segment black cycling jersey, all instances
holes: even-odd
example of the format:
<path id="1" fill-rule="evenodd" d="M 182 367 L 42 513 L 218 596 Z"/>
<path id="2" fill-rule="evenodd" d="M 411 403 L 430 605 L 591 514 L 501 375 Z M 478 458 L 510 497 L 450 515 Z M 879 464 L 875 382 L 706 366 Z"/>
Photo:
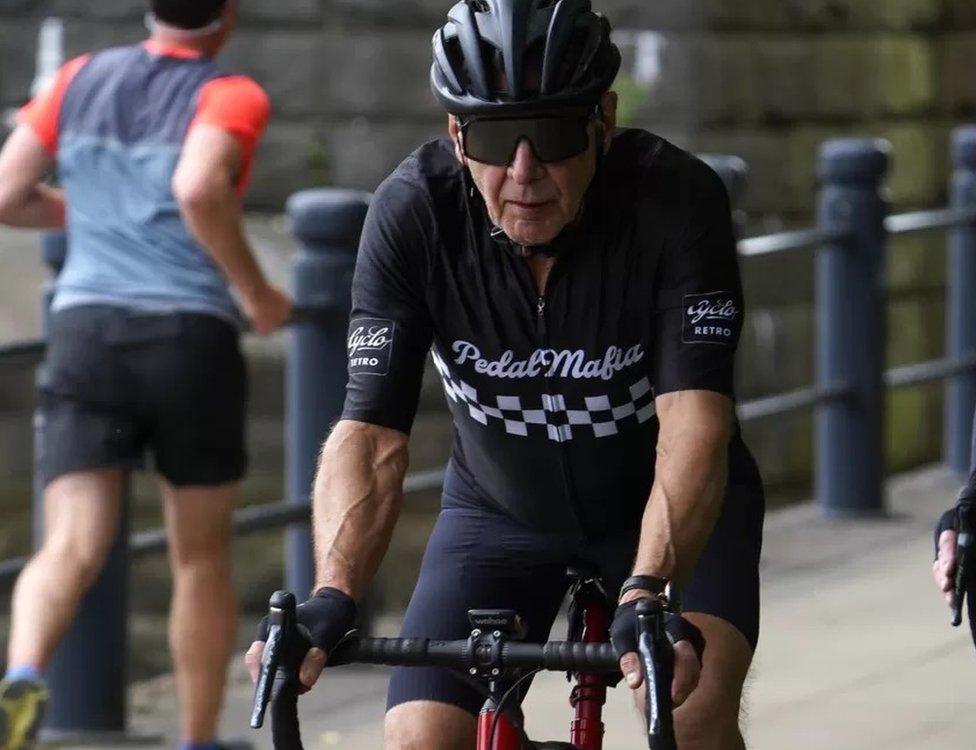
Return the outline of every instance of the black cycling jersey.
<path id="1" fill-rule="evenodd" d="M 409 432 L 416 412 L 425 359 L 429 350 L 442 380 L 455 426 L 448 487 L 462 501 L 497 508 L 533 528 L 594 538 L 630 526 L 640 518 L 652 485 L 657 431 L 653 398 L 668 392 L 697 389 L 733 394 L 733 358 L 742 324 L 743 302 L 728 197 L 720 178 L 701 161 L 647 131 L 624 130 L 617 133 L 585 199 L 582 219 L 560 237 L 560 251 L 541 298 L 526 262 L 498 245 L 480 195 L 473 190 L 447 138 L 428 143 L 407 158 L 376 192 L 366 221 L 355 275 L 349 343 L 349 384 L 343 417 Z M 745 454 L 737 436 L 731 455 Z"/>

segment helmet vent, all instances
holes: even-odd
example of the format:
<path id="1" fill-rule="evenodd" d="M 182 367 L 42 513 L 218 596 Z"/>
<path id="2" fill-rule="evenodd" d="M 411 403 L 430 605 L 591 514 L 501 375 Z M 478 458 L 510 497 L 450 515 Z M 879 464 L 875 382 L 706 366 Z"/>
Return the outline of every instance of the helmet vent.
<path id="1" fill-rule="evenodd" d="M 592 108 L 610 87 L 620 68 L 620 52 L 612 42 L 610 25 L 605 18 L 592 11 L 590 0 L 458 0 L 448 13 L 448 22 L 435 38 L 431 83 L 433 92 L 441 105 L 453 114 L 515 117 L 561 109 Z"/>
<path id="2" fill-rule="evenodd" d="M 573 35 L 567 44 L 562 56 L 562 60 L 557 78 L 557 88 L 563 88 L 573 84 L 581 72 L 581 65 L 589 36 L 586 29 L 578 29 Z"/>

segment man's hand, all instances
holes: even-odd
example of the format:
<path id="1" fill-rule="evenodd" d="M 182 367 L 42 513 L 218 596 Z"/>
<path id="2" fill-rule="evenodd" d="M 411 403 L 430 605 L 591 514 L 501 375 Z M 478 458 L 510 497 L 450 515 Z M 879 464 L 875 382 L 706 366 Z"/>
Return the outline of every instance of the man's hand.
<path id="1" fill-rule="evenodd" d="M 955 586 L 957 551 L 959 535 L 956 529 L 960 511 L 958 506 L 948 510 L 939 517 L 939 521 L 935 526 L 935 561 L 932 565 L 932 574 L 935 579 L 935 584 L 944 595 L 947 604 L 951 607 L 953 590 Z"/>
<path id="2" fill-rule="evenodd" d="M 951 606 L 953 597 L 956 567 L 957 533 L 953 530 L 949 529 L 941 532 L 938 538 L 938 555 L 933 565 L 933 575 L 939 590 L 943 592 L 946 603 Z"/>
<path id="3" fill-rule="evenodd" d="M 293 301 L 284 291 L 271 285 L 263 285 L 251 294 L 242 295 L 241 303 L 244 312 L 251 324 L 255 333 L 262 336 L 266 336 L 272 334 L 289 320 L 293 307 Z"/>
<path id="4" fill-rule="evenodd" d="M 298 673 L 303 692 L 313 688 L 325 667 L 328 653 L 354 628 L 357 615 L 357 606 L 351 597 L 337 589 L 328 587 L 319 590 L 311 598 L 296 609 L 296 617 L 299 627 L 303 628 L 312 646 L 304 657 Z M 268 617 L 259 624 L 257 636 L 244 657 L 253 682 L 257 682 L 260 672 L 263 653 L 269 630 Z"/>
<path id="5" fill-rule="evenodd" d="M 701 672 L 701 657 L 692 640 L 681 639 L 674 643 L 674 673 L 671 690 L 674 707 L 680 706 L 697 687 Z M 638 589 L 625 593 L 611 629 L 613 643 L 619 654 L 622 649 L 635 648 L 638 627 L 634 609 L 622 606 L 651 595 Z M 635 650 L 627 650 L 620 656 L 620 668 L 629 687 L 634 690 L 640 689 L 644 682 L 639 655 Z M 695 628 L 690 623 L 684 621 L 688 628 Z"/>
<path id="6" fill-rule="evenodd" d="M 319 648 L 311 648 L 305 657 L 299 671 L 299 678 L 303 691 L 307 691 L 315 685 L 326 665 L 326 652 Z M 253 683 L 256 683 L 260 674 L 261 662 L 264 651 L 265 641 L 256 639 L 245 654 L 245 661 Z"/>
<path id="7" fill-rule="evenodd" d="M 701 662 L 690 641 L 680 641 L 674 645 L 675 658 L 674 673 L 672 685 L 672 698 L 675 708 L 684 703 L 698 685 L 701 672 Z M 635 652 L 629 652 L 620 658 L 620 666 L 628 686 L 635 690 L 640 689 L 643 684 L 643 675 L 641 669 L 639 655 Z"/>

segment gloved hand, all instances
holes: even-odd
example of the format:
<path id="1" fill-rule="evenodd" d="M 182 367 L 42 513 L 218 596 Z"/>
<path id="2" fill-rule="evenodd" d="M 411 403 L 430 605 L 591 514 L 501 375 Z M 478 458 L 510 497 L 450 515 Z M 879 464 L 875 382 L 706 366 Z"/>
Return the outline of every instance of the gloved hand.
<path id="1" fill-rule="evenodd" d="M 968 528 L 973 529 L 973 498 L 962 495 L 957 505 L 943 513 L 936 525 L 934 534 L 935 550 L 935 560 L 933 564 L 933 574 L 937 585 L 943 593 L 947 603 L 951 605 L 957 565 L 960 523 L 963 519 L 961 514 L 968 513 Z"/>
<path id="2" fill-rule="evenodd" d="M 697 685 L 700 675 L 705 644 L 704 637 L 698 628 L 680 615 L 668 613 L 665 617 L 665 630 L 674 647 L 675 654 L 674 677 L 672 687 L 672 698 L 676 707 L 685 701 Z M 641 629 L 636 610 L 639 599 L 633 599 L 619 605 L 610 629 L 611 641 L 620 660 L 620 666 L 629 687 L 636 689 L 642 685 L 643 679 L 638 652 L 638 640 Z"/>
<path id="3" fill-rule="evenodd" d="M 306 655 L 299 671 L 300 684 L 307 690 L 311 688 L 318 679 L 325 666 L 328 653 L 354 628 L 358 613 L 355 601 L 345 593 L 337 589 L 327 587 L 319 590 L 307 601 L 297 607 L 296 616 L 299 627 L 303 629 L 312 647 Z M 269 631 L 269 622 L 266 616 L 259 624 L 256 637 L 245 657 L 252 679 L 256 683 L 260 670 L 260 663 Z"/>

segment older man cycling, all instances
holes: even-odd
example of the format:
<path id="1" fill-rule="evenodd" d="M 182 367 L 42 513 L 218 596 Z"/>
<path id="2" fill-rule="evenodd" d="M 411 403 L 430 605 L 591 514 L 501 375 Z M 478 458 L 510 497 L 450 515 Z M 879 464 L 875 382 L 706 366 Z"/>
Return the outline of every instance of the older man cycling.
<path id="1" fill-rule="evenodd" d="M 466 638 L 469 608 L 512 608 L 524 615 L 531 640 L 545 641 L 566 591 L 565 564 L 581 559 L 596 565 L 620 599 L 612 631 L 628 684 L 637 689 L 641 680 L 633 644 L 636 600 L 658 594 L 669 579 L 681 587 L 686 614 L 671 623 L 676 655 L 676 728 L 681 748 L 742 748 L 738 719 L 741 690 L 758 636 L 758 562 L 763 512 L 762 482 L 734 419 L 732 369 L 744 308 L 728 199 L 720 179 L 703 163 L 648 131 L 615 129 L 617 98 L 610 88 L 621 63 L 606 20 L 584 0 L 464 0 L 451 9 L 447 24 L 434 35 L 433 92 L 448 113 L 449 135 L 415 150 L 380 187 L 367 217 L 353 289 L 348 393 L 343 417 L 325 444 L 314 492 L 318 592 L 298 610 L 315 643 L 299 675 L 306 686 L 315 683 L 331 649 L 353 623 L 357 606 L 387 548 L 400 508 L 408 442 L 428 351 L 443 382 L 454 423 L 454 442 L 438 519 L 403 626 L 404 637 Z M 386 747 L 460 750 L 474 746 L 475 718 L 483 699 L 447 669 L 406 668 L 393 671 L 388 700 Z M 262 638 L 248 654 L 255 669 Z M 701 664 L 699 632 L 708 641 Z"/>

